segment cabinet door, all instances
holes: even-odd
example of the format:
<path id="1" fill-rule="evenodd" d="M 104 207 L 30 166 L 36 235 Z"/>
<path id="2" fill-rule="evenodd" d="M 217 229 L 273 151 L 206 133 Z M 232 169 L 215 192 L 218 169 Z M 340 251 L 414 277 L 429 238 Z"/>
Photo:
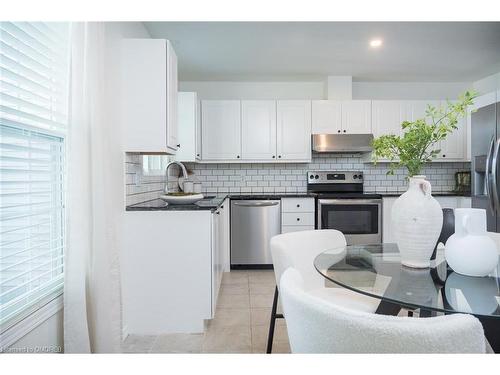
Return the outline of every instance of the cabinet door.
<path id="1" fill-rule="evenodd" d="M 401 135 L 401 126 L 404 116 L 402 112 L 404 110 L 401 101 L 382 100 L 382 101 L 377 100 L 372 102 L 372 130 L 374 137 L 379 137 L 383 135 Z"/>
<path id="2" fill-rule="evenodd" d="M 167 91 L 169 87 L 167 60 L 167 41 L 158 39 L 123 39 L 121 47 L 121 75 L 120 79 L 121 89 L 121 120 L 123 127 L 123 150 L 127 152 L 174 153 L 176 149 L 167 147 L 168 136 L 167 131 L 168 124 L 171 120 L 167 115 L 168 100 Z"/>
<path id="3" fill-rule="evenodd" d="M 167 146 L 169 149 L 176 150 L 178 149 L 178 85 L 177 62 L 177 57 L 169 41 L 167 41 L 167 83 L 168 81 L 167 90 L 167 104 L 166 102 L 167 110 Z"/>
<path id="4" fill-rule="evenodd" d="M 342 117 L 342 133 L 353 134 L 368 134 L 372 132 L 371 115 L 371 101 L 367 100 L 353 100 L 351 101 L 342 101 L 341 105 Z"/>
<path id="5" fill-rule="evenodd" d="M 196 162 L 196 150 L 197 104 L 197 95 L 193 92 L 178 92 L 178 137 L 179 147 L 175 156 L 175 160 L 187 162 Z"/>
<path id="6" fill-rule="evenodd" d="M 467 117 L 458 120 L 457 127 L 452 133 L 448 135 L 446 139 L 440 142 L 440 153 L 437 155 L 436 160 L 444 161 L 447 160 L 462 160 L 466 158 L 467 148 L 466 138 L 467 130 Z M 446 106 L 446 101 L 441 104 Z"/>
<path id="7" fill-rule="evenodd" d="M 202 160 L 236 160 L 241 158 L 241 131 L 240 100 L 203 100 L 201 104 L 202 136 Z"/>
<path id="8" fill-rule="evenodd" d="M 332 134 L 341 133 L 342 127 L 341 105 L 340 101 L 326 100 L 314 100 L 312 103 L 312 134 Z"/>
<path id="9" fill-rule="evenodd" d="M 241 116 L 242 120 L 241 127 L 241 155 L 243 160 L 254 160 L 267 159 L 271 160 L 276 158 L 276 101 L 272 100 L 245 100 L 241 102 Z"/>
<path id="10" fill-rule="evenodd" d="M 279 160 L 311 161 L 311 101 L 303 100 L 281 100 L 277 102 L 277 151 Z"/>

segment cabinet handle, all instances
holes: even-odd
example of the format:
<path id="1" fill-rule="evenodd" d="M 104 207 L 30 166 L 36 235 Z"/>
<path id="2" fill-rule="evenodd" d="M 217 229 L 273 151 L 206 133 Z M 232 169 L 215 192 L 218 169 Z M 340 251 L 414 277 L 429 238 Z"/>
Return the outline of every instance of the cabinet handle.
<path id="1" fill-rule="evenodd" d="M 300 206 L 300 204 L 297 204 L 297 208 L 301 207 Z"/>
<path id="2" fill-rule="evenodd" d="M 341 133 L 341 130 L 338 130 L 338 133 Z"/>
<path id="3" fill-rule="evenodd" d="M 278 158 L 281 158 L 281 155 L 279 155 Z"/>
<path id="4" fill-rule="evenodd" d="M 217 213 L 215 214 L 220 215 L 220 212 L 218 211 L 215 212 Z"/>
<path id="5" fill-rule="evenodd" d="M 441 156 L 446 157 L 446 155 L 444 154 Z"/>
<path id="6" fill-rule="evenodd" d="M 346 133 L 346 130 L 343 130 L 344 133 Z"/>
<path id="7" fill-rule="evenodd" d="M 177 148 L 180 148 L 181 146 L 181 144 L 177 144 Z"/>
<path id="8" fill-rule="evenodd" d="M 300 218 L 297 218 L 297 221 L 300 221 Z"/>
<path id="9" fill-rule="evenodd" d="M 275 156 L 275 155 L 273 155 L 272 157 L 274 160 Z"/>
<path id="10" fill-rule="evenodd" d="M 239 154 L 238 156 L 237 154 L 237 158 L 240 158 Z"/>
<path id="11" fill-rule="evenodd" d="M 224 207 L 224 205 L 221 205 L 221 209 L 225 208 Z"/>
<path id="12" fill-rule="evenodd" d="M 199 157 L 200 155 L 201 154 L 197 154 L 195 155 Z"/>

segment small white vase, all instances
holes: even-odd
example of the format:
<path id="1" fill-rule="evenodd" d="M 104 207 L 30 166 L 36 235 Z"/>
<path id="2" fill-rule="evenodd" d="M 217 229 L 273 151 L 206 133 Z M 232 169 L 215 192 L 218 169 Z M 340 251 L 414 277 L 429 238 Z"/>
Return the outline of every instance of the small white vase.
<path id="1" fill-rule="evenodd" d="M 415 268 L 425 268 L 430 266 L 430 259 L 437 241 L 441 232 L 443 220 L 443 215 L 441 207 L 437 201 L 431 196 L 431 186 L 424 176 L 414 176 L 409 179 L 409 189 L 395 201 L 392 210 L 392 226 L 394 230 L 396 240 L 401 256 L 401 261 L 403 265 Z"/>
<path id="2" fill-rule="evenodd" d="M 486 276 L 494 270 L 498 263 L 499 256 L 495 242 L 487 235 L 486 228 L 486 211 L 483 209 L 475 209 L 464 208 L 460 209 L 455 209 L 455 232 L 447 241 L 445 247 L 445 257 L 448 264 L 454 271 L 462 275 L 479 277 Z"/>

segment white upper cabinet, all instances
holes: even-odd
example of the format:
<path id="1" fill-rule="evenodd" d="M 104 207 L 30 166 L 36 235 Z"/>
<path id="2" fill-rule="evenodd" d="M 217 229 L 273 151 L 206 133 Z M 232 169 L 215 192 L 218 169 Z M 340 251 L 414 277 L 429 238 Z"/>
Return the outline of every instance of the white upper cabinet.
<path id="1" fill-rule="evenodd" d="M 291 160 L 304 161 L 311 160 L 311 101 L 307 100 L 279 100 L 277 103 L 277 156 L 279 160 Z"/>
<path id="2" fill-rule="evenodd" d="M 169 41 L 161 39 L 126 39 L 122 41 L 121 60 L 121 119 L 124 131 L 123 150 L 129 152 L 160 153 L 176 154 L 177 145 L 177 58 Z"/>
<path id="3" fill-rule="evenodd" d="M 442 161 L 451 160 L 465 160 L 467 157 L 467 117 L 458 120 L 457 127 L 451 134 L 449 134 L 445 140 L 440 142 L 439 146 L 440 150 L 439 154 L 436 156 L 436 160 Z M 446 101 L 442 101 L 441 105 L 446 105 Z"/>
<path id="4" fill-rule="evenodd" d="M 179 147 L 175 156 L 175 160 L 186 162 L 194 162 L 201 159 L 201 142 L 200 140 L 201 136 L 199 124 L 199 112 L 197 96 L 196 92 L 178 92 L 178 137 Z"/>
<path id="5" fill-rule="evenodd" d="M 368 134 L 372 132 L 371 115 L 371 100 L 352 100 L 350 101 L 342 101 L 342 133 L 351 134 Z"/>
<path id="6" fill-rule="evenodd" d="M 368 134 L 372 133 L 371 100 L 354 100 L 346 101 L 324 100 L 314 100 L 312 103 L 312 134 Z"/>
<path id="7" fill-rule="evenodd" d="M 241 159 L 241 104 L 239 100 L 203 100 L 201 103 L 202 112 L 201 116 L 202 126 L 202 160 L 226 160 Z"/>
<path id="8" fill-rule="evenodd" d="M 405 116 L 407 111 L 404 102 L 395 100 L 374 100 L 372 103 L 372 130 L 374 137 L 379 137 L 383 135 L 401 135 L 401 124 L 406 119 Z"/>
<path id="9" fill-rule="evenodd" d="M 243 100 L 241 103 L 241 156 L 243 160 L 257 160 L 276 159 L 276 101 L 272 100 Z"/>
<path id="10" fill-rule="evenodd" d="M 332 100 L 314 100 L 312 103 L 312 134 L 327 134 L 340 133 L 342 128 L 341 102 Z"/>

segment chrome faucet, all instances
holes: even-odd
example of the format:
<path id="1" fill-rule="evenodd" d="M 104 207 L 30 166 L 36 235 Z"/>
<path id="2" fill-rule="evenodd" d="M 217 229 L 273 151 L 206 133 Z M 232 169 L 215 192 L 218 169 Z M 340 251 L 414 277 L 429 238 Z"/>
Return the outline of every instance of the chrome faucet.
<path id="1" fill-rule="evenodd" d="M 174 164 L 179 166 L 181 168 L 184 180 L 185 178 L 186 180 L 188 176 L 187 171 L 184 165 L 180 162 L 176 161 L 171 161 L 173 162 L 168 163 L 165 170 L 165 177 L 166 177 L 164 190 L 167 195 L 169 192 L 169 186 L 168 188 L 169 180 L 169 176 L 168 171 L 170 166 Z"/>

